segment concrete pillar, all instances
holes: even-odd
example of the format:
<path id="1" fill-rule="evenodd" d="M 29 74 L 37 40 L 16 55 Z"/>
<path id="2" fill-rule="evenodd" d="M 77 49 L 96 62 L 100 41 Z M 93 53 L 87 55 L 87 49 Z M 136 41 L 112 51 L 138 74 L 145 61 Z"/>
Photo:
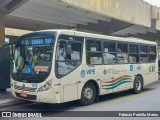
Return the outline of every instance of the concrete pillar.
<path id="1" fill-rule="evenodd" d="M 5 20 L 4 15 L 5 17 L 4 13 L 1 13 L 0 11 L 0 47 L 2 47 L 5 43 Z"/>

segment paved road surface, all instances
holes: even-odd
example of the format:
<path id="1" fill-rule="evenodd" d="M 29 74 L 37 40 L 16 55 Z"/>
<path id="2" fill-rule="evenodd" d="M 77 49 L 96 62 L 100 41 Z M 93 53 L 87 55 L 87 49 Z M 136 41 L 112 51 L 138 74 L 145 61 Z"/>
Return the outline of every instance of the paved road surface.
<path id="1" fill-rule="evenodd" d="M 151 84 L 145 87 L 143 92 L 140 94 L 132 94 L 128 91 L 102 96 L 101 95 L 100 100 L 99 102 L 89 106 L 80 106 L 76 101 L 62 104 L 46 104 L 32 103 L 32 102 L 25 105 L 13 106 L 5 108 L 0 109 L 0 111 L 45 111 L 49 111 L 44 114 L 47 116 L 53 116 L 59 114 L 65 114 L 65 111 L 160 111 L 160 81 L 158 81 L 156 82 Z M 131 120 L 134 118 L 121 118 L 119 119 L 126 120 Z M 59 118 L 61 120 L 70 120 L 71 118 Z M 99 119 L 97 118 L 83 118 L 83 119 L 83 120 L 94 119 Z M 150 120 L 154 118 L 145 118 L 145 119 L 146 120 Z M 142 120 L 144 119 L 144 118 L 137 118 L 135 119 Z M 76 120 L 74 119 L 82 119 L 82 118 L 72 118 L 72 119 Z M 103 119 L 111 119 L 109 118 L 100 118 Z M 119 118 L 111 118 L 115 120 Z M 155 119 L 159 120 L 160 118 L 155 118 Z M 62 112 L 56 112 L 58 111 L 64 111 Z M 47 118 L 50 119 L 52 118 Z"/>

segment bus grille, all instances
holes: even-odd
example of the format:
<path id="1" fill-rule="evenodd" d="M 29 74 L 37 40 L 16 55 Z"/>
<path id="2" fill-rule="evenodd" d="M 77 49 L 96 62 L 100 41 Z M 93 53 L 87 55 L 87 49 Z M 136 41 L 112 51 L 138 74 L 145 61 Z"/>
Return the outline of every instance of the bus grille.
<path id="1" fill-rule="evenodd" d="M 27 95 L 27 97 L 26 98 L 21 96 L 20 97 L 20 93 L 15 92 L 16 96 L 24 99 L 32 100 L 36 100 L 37 98 L 37 96 L 35 95 Z"/>
<path id="2" fill-rule="evenodd" d="M 14 88 L 18 90 L 20 90 L 32 92 L 36 92 L 36 89 L 38 88 L 32 88 L 20 86 L 14 85 Z"/>

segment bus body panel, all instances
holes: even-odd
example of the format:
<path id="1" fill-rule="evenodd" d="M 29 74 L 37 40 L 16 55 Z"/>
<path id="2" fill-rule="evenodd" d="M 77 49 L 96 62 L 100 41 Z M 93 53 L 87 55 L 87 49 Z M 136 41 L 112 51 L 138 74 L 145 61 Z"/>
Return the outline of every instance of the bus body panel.
<path id="1" fill-rule="evenodd" d="M 107 36 L 92 34 L 73 31 L 68 31 L 70 30 L 62 31 L 57 31 L 57 35 L 55 41 L 55 45 L 53 54 L 52 67 L 50 74 L 46 80 L 40 83 L 34 84 L 36 83 L 24 83 L 16 81 L 15 82 L 12 78 L 10 83 L 14 86 L 11 86 L 13 96 L 17 97 L 15 93 L 19 93 L 24 92 L 28 94 L 29 95 L 33 95 L 37 97 L 37 99 L 36 100 L 32 100 L 28 99 L 27 100 L 38 102 L 51 103 L 60 103 L 81 99 L 81 94 L 83 87 L 88 80 L 93 80 L 98 84 L 99 88 L 100 95 L 102 95 L 121 91 L 131 89 L 133 88 L 134 80 L 137 75 L 138 75 L 142 76 L 144 84 L 145 85 L 147 85 L 153 82 L 158 80 L 158 60 L 154 63 L 127 64 L 123 64 L 107 65 L 88 65 L 86 62 L 86 37 L 92 37 L 104 39 L 112 39 L 118 41 L 128 41 L 132 38 L 126 38 L 125 40 L 121 38 Z M 83 45 L 82 63 L 75 69 L 68 74 L 60 78 L 57 77 L 55 71 L 56 73 L 56 65 L 55 65 L 57 46 L 58 39 L 61 34 L 84 37 L 85 41 Z M 52 79 L 52 87 L 50 90 L 42 92 L 38 92 L 38 89 L 45 84 Z M 31 92 L 23 90 L 24 89 L 20 90 L 15 89 L 15 85 L 22 87 L 24 86 L 32 89 L 36 86 L 37 87 L 35 91 Z M 152 42 L 146 42 L 147 44 L 156 45 L 156 43 Z M 136 40 L 140 42 L 135 42 L 136 43 L 142 43 L 144 42 L 140 40 Z M 18 98 L 23 99 L 23 98 L 18 97 Z M 134 38 L 133 41 L 134 42 Z"/>
<path id="2" fill-rule="evenodd" d="M 114 79 L 114 73 L 113 75 L 114 69 L 114 65 L 105 65 L 104 68 L 104 70 L 102 71 L 105 76 L 105 77 L 101 79 L 101 84 L 100 89 L 101 87 L 101 93 L 100 91 L 101 95 L 103 95 L 107 93 L 112 93 L 113 91 L 113 89 L 107 89 L 107 88 L 106 84 L 107 86 L 109 81 L 113 81 Z"/>
<path id="3" fill-rule="evenodd" d="M 78 68 L 71 72 L 71 74 L 65 75 L 67 76 L 61 78 L 61 83 L 63 91 L 63 94 L 61 94 L 61 99 L 62 97 L 63 102 L 67 102 L 73 100 L 77 100 L 78 96 L 78 82 L 81 81 L 85 81 L 85 78 L 80 78 L 80 71 L 83 69 L 82 66 L 79 66 Z"/>
<path id="4" fill-rule="evenodd" d="M 131 83 L 132 85 L 134 78 L 133 80 L 133 76 L 131 72 L 132 72 L 130 69 L 131 65 L 132 66 L 134 65 L 126 64 L 121 64 L 119 65 L 114 65 L 114 82 L 111 82 L 110 85 L 112 85 L 107 88 L 112 89 L 113 89 L 113 92 L 116 92 L 124 90 L 131 89 Z"/>
<path id="5" fill-rule="evenodd" d="M 19 97 L 17 98 L 24 99 L 37 102 L 53 103 L 61 103 L 60 93 L 61 89 L 60 86 L 52 83 L 53 85 L 51 89 L 47 91 L 42 92 L 38 92 L 38 89 L 47 83 L 45 82 L 51 80 L 53 81 L 51 82 L 54 82 L 54 78 L 53 80 L 51 75 L 50 77 L 47 78 L 46 81 L 45 81 L 41 83 L 25 83 L 14 81 L 12 80 L 14 79 L 11 79 L 12 85 L 11 87 L 12 91 L 12 95 L 16 97 L 17 97 L 16 92 L 17 94 L 26 93 L 27 95 L 31 95 L 37 98 L 33 100 L 31 99 L 26 99 L 25 97 L 23 98 Z M 23 86 L 23 90 L 22 88 Z M 16 86 L 18 87 L 15 87 Z M 18 89 L 15 89 L 16 88 Z"/>

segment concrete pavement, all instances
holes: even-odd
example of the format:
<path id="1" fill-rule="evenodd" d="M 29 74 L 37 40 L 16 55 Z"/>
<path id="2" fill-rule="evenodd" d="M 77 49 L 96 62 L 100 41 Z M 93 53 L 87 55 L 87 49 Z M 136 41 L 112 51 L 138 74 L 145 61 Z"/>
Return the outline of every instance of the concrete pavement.
<path id="1" fill-rule="evenodd" d="M 0 92 L 0 108 L 8 107 L 9 106 L 22 104 L 26 102 L 27 101 L 16 99 L 18 98 L 14 98 L 11 93 L 11 89 L 7 89 L 6 91 L 2 92 Z"/>
<path id="2" fill-rule="evenodd" d="M 16 105 L 5 107 L 0 108 L 0 111 L 7 111 L 24 112 L 28 111 L 33 112 L 42 112 L 44 111 L 43 115 L 50 118 L 48 118 L 50 120 L 54 119 L 67 120 L 71 120 L 71 116 L 67 118 L 68 114 L 69 112 L 69 114 L 73 113 L 73 117 L 78 112 L 87 112 L 83 115 L 88 114 L 88 117 L 84 117 L 83 116 L 83 120 L 96 120 L 98 119 L 119 120 L 150 120 L 154 119 L 159 120 L 159 117 L 148 117 L 150 118 L 142 117 L 133 118 L 129 117 L 121 117 L 117 118 L 111 117 L 89 117 L 89 112 L 95 111 L 100 112 L 107 111 L 105 112 L 114 111 L 154 111 L 159 111 L 160 106 L 159 102 L 160 96 L 160 81 L 156 81 L 156 82 L 149 85 L 145 86 L 144 91 L 140 94 L 132 94 L 128 91 L 113 94 L 105 95 L 100 97 L 100 101 L 92 105 L 88 106 L 81 106 L 76 102 L 78 101 L 59 104 L 53 104 L 33 103 L 31 102 L 27 104 Z M 36 119 L 40 120 L 47 119 L 45 118 L 31 118 L 32 120 Z M 12 96 L 8 94 L 8 97 L 6 96 L 2 98 L 7 99 L 11 97 Z M 73 120 L 82 119 L 79 117 L 74 117 Z M 56 117 L 54 116 L 59 116 L 57 115 L 62 116 L 62 117 Z M 25 119 L 29 120 L 29 117 Z M 66 117 L 63 117 L 65 115 L 66 113 Z M 15 118 L 15 120 L 19 119 Z M 1 92 L 0 95 L 2 94 Z M 11 98 L 14 99 L 16 98 Z"/>

